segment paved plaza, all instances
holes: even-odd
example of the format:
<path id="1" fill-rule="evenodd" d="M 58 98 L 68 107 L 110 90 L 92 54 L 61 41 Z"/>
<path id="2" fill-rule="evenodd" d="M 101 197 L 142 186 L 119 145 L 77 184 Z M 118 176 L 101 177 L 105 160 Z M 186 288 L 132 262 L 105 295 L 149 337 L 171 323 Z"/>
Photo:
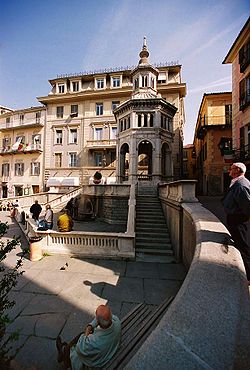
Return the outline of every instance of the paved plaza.
<path id="1" fill-rule="evenodd" d="M 93 317 L 96 307 L 100 304 L 108 303 L 111 307 L 112 311 L 121 318 L 136 305 L 141 302 L 153 305 L 158 305 L 166 298 L 177 293 L 185 277 L 185 271 L 183 265 L 170 263 L 171 264 L 153 262 L 149 263 L 143 262 L 134 262 L 94 259 L 79 259 L 61 255 L 47 256 L 37 262 L 31 262 L 27 256 L 23 264 L 24 275 L 20 277 L 17 285 L 10 294 L 16 303 L 9 313 L 14 322 L 8 326 L 8 332 L 12 332 L 19 328 L 21 333 L 18 341 L 14 343 L 14 348 L 20 348 L 15 360 L 26 370 L 36 365 L 39 370 L 52 370 L 60 368 L 56 360 L 55 338 L 60 334 L 64 340 L 68 341 L 78 334 Z M 0 222 L 8 221 L 9 229 L 7 237 L 21 234 L 20 229 L 17 223 L 10 218 L 8 212 L 0 212 Z M 4 263 L 11 268 L 23 250 L 19 247 L 8 255 Z M 28 248 L 28 244 L 25 238 L 21 235 L 22 248 Z"/>

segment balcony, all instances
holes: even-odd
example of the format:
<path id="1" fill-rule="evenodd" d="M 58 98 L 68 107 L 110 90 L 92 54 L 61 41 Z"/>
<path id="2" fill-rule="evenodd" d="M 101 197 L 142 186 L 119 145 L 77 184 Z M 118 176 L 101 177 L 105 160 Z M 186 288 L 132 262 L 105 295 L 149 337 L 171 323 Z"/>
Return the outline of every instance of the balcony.
<path id="1" fill-rule="evenodd" d="M 250 160 L 250 144 L 246 144 L 248 145 L 243 146 L 239 149 L 234 150 L 234 161 L 239 161 L 243 162 L 247 160 Z"/>
<path id="2" fill-rule="evenodd" d="M 232 125 L 232 116 L 230 115 L 225 115 L 213 116 L 211 115 L 207 116 L 205 115 L 201 117 L 200 118 L 199 122 L 200 126 L 204 126 L 221 125 Z"/>
<path id="3" fill-rule="evenodd" d="M 110 139 L 108 140 L 88 140 L 87 143 L 86 147 L 88 148 L 95 149 L 116 148 L 116 139 Z"/>
<path id="4" fill-rule="evenodd" d="M 19 149 L 13 149 L 13 147 L 11 146 L 6 146 L 1 149 L 0 154 L 1 156 L 5 155 L 14 154 L 23 154 L 39 152 L 40 154 L 43 150 L 42 149 L 42 145 L 40 144 L 20 144 L 18 148 Z"/>
<path id="5" fill-rule="evenodd" d="M 199 126 L 196 134 L 197 138 L 202 140 L 205 136 L 208 128 L 212 128 L 214 126 L 221 126 L 222 128 L 226 128 L 232 126 L 232 116 L 230 115 L 210 116 L 205 116 L 205 115 L 199 118 Z"/>
<path id="6" fill-rule="evenodd" d="M 45 122 L 45 118 L 42 118 L 38 119 L 34 118 L 32 119 L 26 119 L 23 121 L 18 121 L 18 120 L 11 122 L 7 123 L 5 122 L 0 122 L 0 129 L 1 131 L 8 130 L 16 128 L 31 127 L 44 126 Z"/>

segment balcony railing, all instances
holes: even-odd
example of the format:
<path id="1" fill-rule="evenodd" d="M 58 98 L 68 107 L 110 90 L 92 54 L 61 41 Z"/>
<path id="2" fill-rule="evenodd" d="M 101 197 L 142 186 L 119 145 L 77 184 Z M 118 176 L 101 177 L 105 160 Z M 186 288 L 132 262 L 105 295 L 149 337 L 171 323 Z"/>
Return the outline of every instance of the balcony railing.
<path id="1" fill-rule="evenodd" d="M 38 152 L 42 152 L 42 145 L 40 144 L 21 144 L 18 149 L 12 149 L 12 146 L 6 146 L 1 149 L 0 154 L 0 155 L 15 154 L 29 153 Z"/>
<path id="2" fill-rule="evenodd" d="M 93 148 L 91 147 L 97 148 L 95 147 L 102 148 L 112 148 L 116 146 L 116 139 L 111 139 L 107 140 L 88 140 L 86 146 L 89 148 Z"/>
<path id="3" fill-rule="evenodd" d="M 206 116 L 200 117 L 200 122 L 199 122 L 201 126 L 218 125 L 232 125 L 232 116 L 230 115 L 222 115 L 216 116 L 208 115 L 210 116 Z"/>
<path id="4" fill-rule="evenodd" d="M 23 121 L 15 120 L 12 122 L 7 122 L 9 123 L 4 122 L 0 122 L 0 130 L 8 129 L 13 128 L 27 126 L 41 125 L 40 126 L 44 125 L 45 121 L 45 118 L 42 118 L 38 119 L 34 118 L 32 119 L 26 119 Z"/>
<path id="5" fill-rule="evenodd" d="M 205 115 L 202 117 L 200 117 L 198 130 L 197 129 L 197 134 L 196 134 L 198 139 L 202 139 L 205 137 L 207 130 L 208 126 L 219 126 L 217 125 L 226 126 L 231 126 L 232 124 L 232 116 L 230 115 L 210 116 L 205 116 Z"/>
<path id="6" fill-rule="evenodd" d="M 238 160 L 244 162 L 246 160 L 250 159 L 250 144 L 248 144 L 238 149 L 234 150 L 234 160 Z"/>

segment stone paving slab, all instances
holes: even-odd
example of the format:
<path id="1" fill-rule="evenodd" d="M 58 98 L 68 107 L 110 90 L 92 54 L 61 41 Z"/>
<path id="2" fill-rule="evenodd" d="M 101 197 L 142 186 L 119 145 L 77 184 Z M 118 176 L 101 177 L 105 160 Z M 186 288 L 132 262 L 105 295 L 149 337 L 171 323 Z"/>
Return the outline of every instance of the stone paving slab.
<path id="1" fill-rule="evenodd" d="M 97 305 L 109 303 L 113 313 L 121 318 L 139 303 L 144 302 L 155 305 L 160 303 L 170 295 L 177 292 L 185 276 L 185 272 L 182 266 L 178 264 L 116 261 L 115 260 L 85 259 L 74 258 L 63 255 L 45 256 L 39 262 L 31 262 L 26 258 L 23 265 L 24 273 L 19 279 L 18 284 L 10 294 L 16 301 L 16 305 L 10 310 L 10 314 L 14 321 L 8 328 L 8 332 L 18 328 L 22 329 L 20 338 L 13 346 L 13 350 L 20 345 L 21 347 L 15 360 L 26 369 L 37 364 L 38 370 L 56 370 L 60 368 L 56 361 L 55 339 L 58 334 L 62 335 L 63 340 L 70 340 L 79 333 L 94 316 Z M 7 258 L 4 264 L 11 266 L 19 256 L 23 248 L 27 248 L 27 240 L 23 237 L 17 224 L 9 218 L 10 227 L 8 235 L 21 234 L 22 246 L 17 248 Z M 61 267 L 66 267 L 62 271 Z"/>
<path id="2" fill-rule="evenodd" d="M 181 286 L 180 282 L 178 281 L 169 281 L 157 279 L 144 279 L 144 299 L 146 303 L 150 304 L 157 305 L 161 304 L 164 300 L 172 295 L 176 295 Z"/>

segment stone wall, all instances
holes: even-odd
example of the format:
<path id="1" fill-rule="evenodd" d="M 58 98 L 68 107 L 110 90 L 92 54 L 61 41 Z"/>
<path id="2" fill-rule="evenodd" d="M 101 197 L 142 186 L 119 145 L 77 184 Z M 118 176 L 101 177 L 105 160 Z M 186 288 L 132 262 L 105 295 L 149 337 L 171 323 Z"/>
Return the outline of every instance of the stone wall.
<path id="1" fill-rule="evenodd" d="M 120 224 L 127 224 L 128 212 L 128 197 L 113 197 L 109 196 L 107 197 L 102 197 L 99 199 L 98 216 L 105 221 L 109 223 Z"/>
<path id="2" fill-rule="evenodd" d="M 172 212 L 166 213 L 167 217 L 177 218 L 180 211 L 181 213 L 181 226 L 171 229 L 179 235 L 171 235 L 173 240 L 179 240 L 181 244 L 180 253 L 185 264 L 189 269 L 188 273 L 182 286 L 166 314 L 163 317 L 159 324 L 125 368 L 129 370 L 170 369 L 226 369 L 249 369 L 250 357 L 250 311 L 249 292 L 243 263 L 239 251 L 232 246 L 228 244 L 229 235 L 227 230 L 214 215 L 204 208 L 194 198 L 195 182 L 190 181 L 188 193 L 181 188 L 189 183 L 180 181 L 161 186 L 159 192 L 168 210 L 174 205 L 174 192 L 176 202 L 178 201 L 181 211 L 177 207 L 172 207 Z"/>

